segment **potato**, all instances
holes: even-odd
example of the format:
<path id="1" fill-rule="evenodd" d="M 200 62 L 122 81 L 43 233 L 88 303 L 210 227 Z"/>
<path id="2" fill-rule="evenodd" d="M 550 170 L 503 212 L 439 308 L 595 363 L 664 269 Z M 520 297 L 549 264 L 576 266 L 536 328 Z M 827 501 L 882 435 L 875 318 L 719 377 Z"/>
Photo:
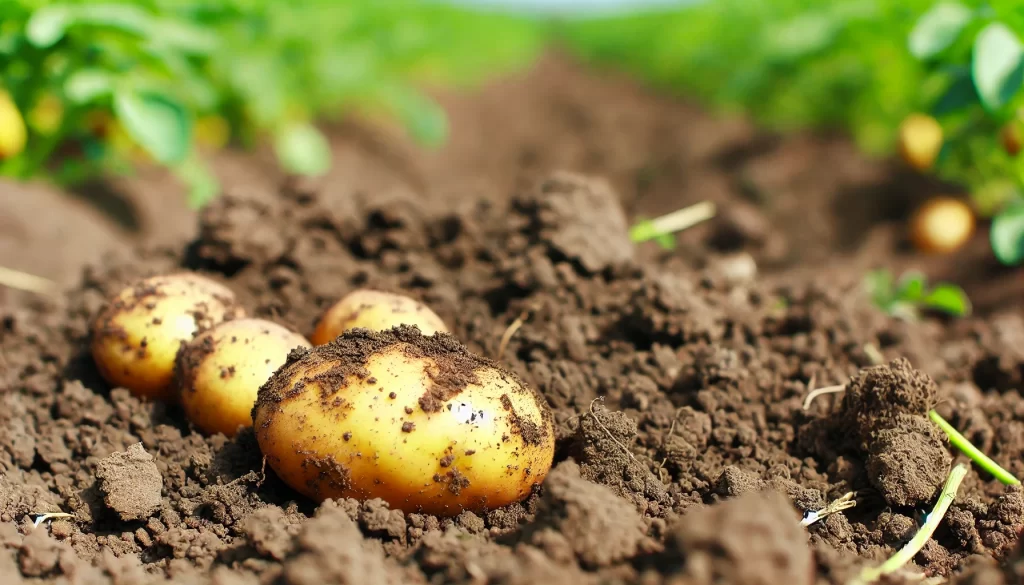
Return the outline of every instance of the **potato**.
<path id="1" fill-rule="evenodd" d="M 908 165 L 919 171 L 929 170 L 933 165 L 941 149 L 943 142 L 943 131 L 941 125 L 932 117 L 924 114 L 914 113 L 904 119 L 899 128 L 899 148 L 901 156 Z"/>
<path id="2" fill-rule="evenodd" d="M 92 323 L 91 352 L 100 373 L 111 385 L 124 387 L 142 398 L 169 400 L 175 395 L 173 381 L 176 355 L 180 347 L 199 333 L 224 320 L 243 316 L 244 312 L 229 289 L 209 279 L 193 273 L 180 273 L 149 278 L 127 287 L 111 298 Z"/>
<path id="3" fill-rule="evenodd" d="M 323 314 L 310 340 L 316 345 L 323 345 L 336 338 L 350 328 L 364 328 L 380 331 L 390 329 L 399 325 L 416 325 L 424 335 L 448 331 L 443 321 L 427 306 L 409 297 L 386 292 L 365 289 L 355 291 L 342 298 Z"/>
<path id="4" fill-rule="evenodd" d="M 916 248 L 923 252 L 941 254 L 954 252 L 964 245 L 974 233 L 976 221 L 973 211 L 965 202 L 949 197 L 937 197 L 928 201 L 915 212 L 910 221 L 910 237 Z"/>
<path id="5" fill-rule="evenodd" d="M 20 111 L 11 96 L 7 92 L 0 90 L 0 160 L 17 156 L 24 150 L 27 138 L 27 129 Z"/>
<path id="6" fill-rule="evenodd" d="M 270 466 L 289 486 L 318 501 L 330 498 L 385 499 L 393 509 L 450 516 L 469 510 L 480 513 L 524 499 L 544 478 L 552 465 L 554 446 L 552 416 L 543 398 L 493 361 L 474 355 L 447 333 L 424 337 L 414 327 L 402 326 L 388 331 L 350 330 L 332 342 L 302 353 L 296 351 L 260 390 L 253 417 L 257 441 Z"/>
<path id="7" fill-rule="evenodd" d="M 180 400 L 186 415 L 193 424 L 208 434 L 222 433 L 230 438 L 239 428 L 252 426 L 252 410 L 256 400 L 258 390 L 284 362 L 292 349 L 313 347 L 304 337 L 278 324 L 261 319 L 243 318 L 224 322 L 198 335 L 177 354 L 177 378 L 180 389 Z"/>
<path id="8" fill-rule="evenodd" d="M 1004 149 L 1007 154 L 1012 157 L 1016 157 L 1020 152 L 1022 145 L 1021 134 L 1019 122 L 1012 121 L 1003 126 L 1000 132 L 1000 139 Z"/>

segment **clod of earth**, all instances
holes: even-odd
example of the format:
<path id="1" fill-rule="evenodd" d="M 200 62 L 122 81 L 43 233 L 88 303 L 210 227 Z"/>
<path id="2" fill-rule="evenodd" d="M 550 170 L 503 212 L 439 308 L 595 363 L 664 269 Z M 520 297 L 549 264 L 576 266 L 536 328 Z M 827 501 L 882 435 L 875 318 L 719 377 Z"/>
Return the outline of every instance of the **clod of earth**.
<path id="1" fill-rule="evenodd" d="M 127 451 L 112 454 L 98 463 L 96 471 L 99 487 L 107 507 L 114 511 L 121 519 L 126 521 L 146 519 L 160 507 L 163 483 L 161 475 L 152 456 L 146 452 L 140 442 L 129 447 Z"/>
<path id="2" fill-rule="evenodd" d="M 330 343 L 305 351 L 297 350 L 261 389 L 253 415 L 256 437 L 269 465 L 294 489 L 316 500 L 350 497 L 362 500 L 379 498 L 404 511 L 453 516 L 465 511 L 488 511 L 523 499 L 545 478 L 553 462 L 554 432 L 551 413 L 544 399 L 513 374 L 492 361 L 472 354 L 449 334 L 423 335 L 414 327 L 403 326 L 388 331 L 350 330 Z"/>
<path id="3" fill-rule="evenodd" d="M 181 349 L 177 357 L 177 379 L 180 386 L 180 400 L 187 417 L 198 427 L 208 434 L 221 433 L 230 437 L 241 427 L 252 426 L 251 412 L 257 397 L 258 390 L 285 361 L 292 349 L 313 347 L 304 337 L 276 323 L 260 319 L 244 318 L 224 322 L 201 334 Z"/>
<path id="4" fill-rule="evenodd" d="M 181 346 L 199 333 L 225 320 L 244 316 L 244 310 L 237 304 L 233 292 L 216 282 L 196 274 L 181 273 L 145 279 L 123 289 L 111 298 L 91 324 L 91 353 L 100 373 L 110 384 L 123 387 L 142 398 L 171 399 L 174 395 L 174 373 L 176 356 Z"/>
<path id="5" fill-rule="evenodd" d="M 427 306 L 409 297 L 387 292 L 372 290 L 357 290 L 340 299 L 324 313 L 311 337 L 312 342 L 316 345 L 323 345 L 336 338 L 349 329 L 360 328 L 381 331 L 402 325 L 416 326 L 425 335 L 431 335 L 436 332 L 447 332 L 448 330 L 442 319 Z"/>

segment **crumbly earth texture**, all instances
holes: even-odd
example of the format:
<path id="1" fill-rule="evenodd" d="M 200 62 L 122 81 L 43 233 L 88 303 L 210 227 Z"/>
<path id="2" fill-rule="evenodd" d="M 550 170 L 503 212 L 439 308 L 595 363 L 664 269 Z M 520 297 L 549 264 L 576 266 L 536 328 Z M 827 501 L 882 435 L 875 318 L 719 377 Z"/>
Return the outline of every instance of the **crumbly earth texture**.
<path id="1" fill-rule="evenodd" d="M 477 106 L 451 97 L 457 130 L 445 158 L 411 154 L 395 139 L 342 128 L 336 172 L 320 181 L 288 181 L 257 171 L 227 173 L 226 194 L 201 213 L 192 231 L 93 264 L 57 302 L 20 297 L 0 307 L 0 583 L 150 584 L 477 583 L 682 584 L 843 583 L 866 563 L 879 563 L 911 538 L 951 463 L 963 459 L 922 422 L 932 407 L 1017 477 L 1024 475 L 1024 405 L 1018 391 L 1024 369 L 1024 323 L 1015 304 L 992 304 L 968 320 L 906 323 L 883 316 L 860 294 L 861 264 L 835 250 L 858 239 L 849 202 L 865 193 L 888 193 L 865 179 L 860 192 L 845 184 L 865 166 L 836 143 L 796 139 L 784 145 L 647 94 L 632 85 L 609 85 L 548 63 L 530 82 L 541 97 L 516 99 L 506 84 L 484 91 Z M 207 437 L 191 429 L 179 407 L 141 400 L 103 382 L 88 355 L 88 324 L 109 294 L 139 276 L 182 269 L 203 271 L 229 287 L 252 317 L 273 319 L 309 334 L 325 308 L 357 286 L 401 291 L 429 305 L 472 352 L 498 360 L 538 392 L 552 407 L 556 440 L 555 467 L 537 491 L 516 505 L 448 518 L 392 510 L 380 500 L 313 502 L 296 494 L 264 466 L 253 431 Z M 910 568 L 959 583 L 1014 583 L 1022 575 L 1019 535 L 1024 525 L 1024 492 L 972 469 L 943 523 Z M 629 247 L 626 218 L 667 212 L 704 198 L 746 209 L 681 235 L 679 250 L 664 253 L 653 244 Z M 800 516 L 854 490 L 859 505 L 802 529 Z M 738 279 L 719 263 L 723 253 L 752 255 L 760 276 Z M 850 381 L 848 396 L 829 394 L 802 408 L 809 390 Z M 787 260 L 820 261 L 819 253 L 836 256 L 824 269 L 783 268 Z M 122 496 L 144 476 L 146 506 Z M 801 212 L 789 229 L 777 220 L 796 201 Z M 497 356 L 504 331 L 519 318 L 521 325 Z M 836 246 L 807 245 L 824 228 Z M 33 525 L 37 513 L 72 513 Z"/>

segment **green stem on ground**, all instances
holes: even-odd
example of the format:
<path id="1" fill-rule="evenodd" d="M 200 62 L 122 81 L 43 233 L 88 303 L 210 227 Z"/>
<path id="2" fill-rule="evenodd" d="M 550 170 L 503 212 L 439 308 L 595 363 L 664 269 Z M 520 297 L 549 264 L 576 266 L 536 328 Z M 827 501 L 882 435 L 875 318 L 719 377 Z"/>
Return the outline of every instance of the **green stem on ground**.
<path id="1" fill-rule="evenodd" d="M 1001 482 L 1008 485 L 1015 485 L 1021 483 L 1018 479 L 989 457 L 983 453 L 934 410 L 929 410 L 929 418 L 942 429 L 949 438 L 951 443 L 986 471 L 995 477 Z"/>
<path id="2" fill-rule="evenodd" d="M 699 203 L 680 209 L 654 219 L 640 222 L 633 226 L 630 231 L 630 237 L 632 241 L 637 243 L 656 239 L 682 231 L 715 217 L 716 211 L 716 204 L 710 201 L 704 201 Z"/>
<path id="3" fill-rule="evenodd" d="M 849 585 L 866 585 L 875 581 L 881 577 L 892 573 L 898 570 L 908 563 L 924 546 L 931 537 L 941 522 L 954 499 L 960 485 L 968 470 L 967 465 L 959 464 L 951 470 L 940 495 L 933 509 L 913 539 L 886 561 L 877 567 L 868 567 L 862 570 L 859 576 L 852 580 Z"/>

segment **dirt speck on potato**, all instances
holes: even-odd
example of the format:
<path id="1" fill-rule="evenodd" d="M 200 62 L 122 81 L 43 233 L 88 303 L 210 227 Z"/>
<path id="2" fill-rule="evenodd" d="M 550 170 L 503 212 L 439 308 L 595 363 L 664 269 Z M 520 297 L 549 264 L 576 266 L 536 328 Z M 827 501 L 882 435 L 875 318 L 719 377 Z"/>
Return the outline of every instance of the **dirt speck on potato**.
<path id="1" fill-rule="evenodd" d="M 160 507 L 163 482 L 160 472 L 152 456 L 144 448 L 140 442 L 130 446 L 126 451 L 112 454 L 98 463 L 96 473 L 105 504 L 123 520 L 141 520 L 149 517 Z"/>

